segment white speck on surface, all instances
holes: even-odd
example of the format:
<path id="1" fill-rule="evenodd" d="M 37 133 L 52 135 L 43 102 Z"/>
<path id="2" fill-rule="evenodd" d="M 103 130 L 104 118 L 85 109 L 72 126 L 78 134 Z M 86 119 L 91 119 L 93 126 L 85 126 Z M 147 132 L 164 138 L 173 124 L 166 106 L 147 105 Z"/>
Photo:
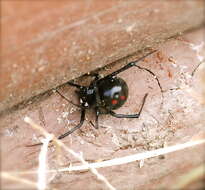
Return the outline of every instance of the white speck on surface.
<path id="1" fill-rule="evenodd" d="M 198 51 L 203 48 L 204 44 L 204 42 L 202 42 L 198 45 L 196 45 L 192 43 L 189 44 L 192 49 Z"/>
<path id="2" fill-rule="evenodd" d="M 62 112 L 62 117 L 65 118 L 69 115 L 69 112 Z"/>
<path id="3" fill-rule="evenodd" d="M 91 49 L 89 49 L 88 52 L 88 54 L 93 55 L 94 53 L 94 51 L 93 53 Z"/>
<path id="4" fill-rule="evenodd" d="M 175 63 L 171 62 L 171 65 L 175 68 L 177 68 L 179 66 Z"/>
<path id="5" fill-rule="evenodd" d="M 192 43 L 189 43 L 190 48 L 196 52 L 196 55 L 198 59 L 200 62 L 204 60 L 205 59 L 203 55 L 202 57 L 200 54 L 200 52 L 204 46 L 205 43 L 203 42 L 202 42 L 198 45 L 196 45 Z"/>
<path id="6" fill-rule="evenodd" d="M 18 67 L 17 64 L 13 64 L 13 68 L 17 68 Z"/>
<path id="7" fill-rule="evenodd" d="M 72 113 L 76 111 L 78 109 L 73 107 L 72 107 L 69 112 L 70 113 Z"/>
<path id="8" fill-rule="evenodd" d="M 95 138 L 95 135 L 93 134 L 87 134 L 84 136 L 91 137 Z"/>
<path id="9" fill-rule="evenodd" d="M 157 13 L 161 10 L 157 9 L 152 10 L 156 13 Z"/>
<path id="10" fill-rule="evenodd" d="M 36 134 L 33 134 L 32 137 L 32 141 L 35 142 L 39 142 L 39 138 L 37 138 Z"/>
<path id="11" fill-rule="evenodd" d="M 134 22 L 133 24 L 127 27 L 126 30 L 127 32 L 131 32 L 135 26 L 136 24 Z"/>
<path id="12" fill-rule="evenodd" d="M 58 124 L 61 124 L 62 122 L 62 120 L 59 116 L 57 119 Z"/>
<path id="13" fill-rule="evenodd" d="M 120 17 L 117 22 L 120 23 L 122 23 L 122 19 Z"/>
<path id="14" fill-rule="evenodd" d="M 11 136 L 9 137 L 13 136 L 14 132 L 14 131 L 10 129 L 6 129 L 5 132 L 5 136 Z"/>
<path id="15" fill-rule="evenodd" d="M 112 134 L 113 136 L 112 137 L 112 141 L 115 145 L 120 146 L 119 140 L 116 134 Z"/>
<path id="16" fill-rule="evenodd" d="M 41 72 L 42 71 L 46 68 L 46 66 L 48 63 L 48 61 L 44 59 L 40 59 L 38 62 L 39 68 L 38 66 L 37 71 Z"/>
<path id="17" fill-rule="evenodd" d="M 144 165 L 144 159 L 142 160 L 140 160 L 139 164 L 139 168 L 142 168 Z"/>
<path id="18" fill-rule="evenodd" d="M 38 68 L 39 73 L 40 72 L 44 70 L 45 68 L 45 66 L 42 66 Z"/>

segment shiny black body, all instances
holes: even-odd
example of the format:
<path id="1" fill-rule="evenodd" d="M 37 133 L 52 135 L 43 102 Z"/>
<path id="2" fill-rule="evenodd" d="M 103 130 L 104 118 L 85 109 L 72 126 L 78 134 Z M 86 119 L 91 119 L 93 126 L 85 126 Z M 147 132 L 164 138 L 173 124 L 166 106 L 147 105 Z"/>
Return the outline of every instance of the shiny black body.
<path id="1" fill-rule="evenodd" d="M 118 74 L 134 66 L 147 71 L 154 76 L 158 83 L 161 89 L 160 84 L 155 74 L 151 71 L 145 68 L 141 67 L 135 64 L 156 51 L 156 50 L 149 53 L 145 56 L 141 58 L 134 62 L 129 63 L 120 69 L 102 78 L 98 74 L 94 74 L 94 79 L 89 86 L 83 86 L 76 84 L 72 82 L 68 82 L 68 84 L 77 88 L 77 91 L 76 91 L 80 101 L 80 105 L 75 104 L 69 100 L 63 95 L 58 91 L 56 92 L 69 102 L 80 108 L 81 108 L 81 116 L 79 124 L 66 133 L 58 137 L 59 140 L 69 135 L 81 127 L 85 119 L 85 113 L 86 109 L 94 108 L 96 115 L 95 123 L 93 126 L 98 130 L 98 118 L 100 114 L 109 114 L 114 117 L 119 118 L 138 118 L 140 115 L 144 105 L 146 98 L 148 94 L 145 94 L 139 112 L 136 114 L 132 114 L 128 115 L 115 113 L 113 110 L 120 108 L 126 101 L 128 96 L 128 87 L 125 81 L 121 78 L 116 76 Z"/>
<path id="2" fill-rule="evenodd" d="M 77 93 L 82 104 L 85 108 L 92 108 L 90 107 L 98 108 L 100 113 L 107 113 L 111 110 L 113 110 L 117 109 L 123 105 L 127 99 L 128 95 L 128 88 L 126 82 L 122 79 L 118 77 L 109 77 L 99 80 L 95 80 L 87 87 L 81 87 Z"/>

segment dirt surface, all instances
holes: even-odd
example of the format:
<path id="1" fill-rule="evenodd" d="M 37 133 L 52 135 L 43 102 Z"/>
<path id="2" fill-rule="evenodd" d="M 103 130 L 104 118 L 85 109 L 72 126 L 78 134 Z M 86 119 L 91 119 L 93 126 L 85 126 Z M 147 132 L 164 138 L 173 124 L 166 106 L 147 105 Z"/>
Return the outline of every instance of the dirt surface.
<path id="1" fill-rule="evenodd" d="M 100 116 L 99 124 L 100 126 L 99 130 L 94 129 L 89 121 L 94 120 L 94 115 L 92 111 L 86 112 L 86 121 L 81 129 L 62 140 L 67 146 L 77 152 L 81 152 L 85 160 L 89 162 L 97 162 L 105 160 L 157 149 L 166 146 L 175 145 L 203 137 L 205 132 L 204 128 L 205 124 L 205 108 L 203 104 L 193 92 L 196 87 L 195 78 L 197 75 L 197 68 L 201 62 L 200 68 L 204 63 L 202 60 L 205 55 L 204 33 L 205 29 L 202 28 L 185 35 L 170 40 L 157 47 L 158 51 L 138 64 L 147 68 L 154 72 L 158 78 L 163 90 L 162 94 L 156 80 L 151 74 L 134 67 L 118 75 L 127 82 L 129 89 L 129 99 L 123 107 L 117 110 L 118 113 L 135 113 L 138 111 L 145 93 L 149 93 L 148 97 L 141 115 L 139 119 L 118 119 L 108 115 L 104 115 Z M 9 172 L 34 170 L 38 168 L 38 158 L 41 147 L 27 147 L 25 146 L 37 143 L 43 136 L 23 121 L 25 116 L 32 118 L 36 123 L 42 126 L 49 132 L 59 136 L 73 127 L 78 123 L 80 115 L 79 109 L 62 99 L 57 93 L 54 92 L 31 100 L 30 104 L 9 113 L 1 116 L 1 125 L 0 129 L 1 139 L 1 170 Z M 157 157 L 145 160 L 143 166 L 141 162 L 134 162 L 117 166 L 98 169 L 116 189 L 123 190 L 130 189 L 172 189 L 172 185 L 177 183 L 180 176 L 184 174 L 188 171 L 204 163 L 205 159 L 204 144 L 199 146 L 166 155 L 163 157 Z M 104 183 L 100 182 L 91 172 L 87 171 L 81 172 L 61 172 L 49 174 L 47 179 L 48 185 L 51 189 L 86 189 L 90 190 L 99 189 L 107 189 Z M 48 169 L 54 169 L 66 167 L 81 163 L 71 155 L 63 151 L 59 153 L 55 147 L 49 147 Z M 115 63 L 105 70 L 101 72 L 105 75 L 122 66 L 126 63 L 134 60 L 143 55 L 139 53 L 128 58 L 123 59 Z M 2 189 L 32 189 L 31 186 L 11 181 L 5 177 L 2 181 Z M 66 97 L 78 103 L 75 93 L 75 88 L 65 85 L 59 89 Z M 80 84 L 88 84 L 91 79 L 90 77 L 81 77 L 75 81 Z M 37 176 L 28 174 L 19 176 L 37 182 Z M 60 154 L 60 158 L 56 156 Z"/>

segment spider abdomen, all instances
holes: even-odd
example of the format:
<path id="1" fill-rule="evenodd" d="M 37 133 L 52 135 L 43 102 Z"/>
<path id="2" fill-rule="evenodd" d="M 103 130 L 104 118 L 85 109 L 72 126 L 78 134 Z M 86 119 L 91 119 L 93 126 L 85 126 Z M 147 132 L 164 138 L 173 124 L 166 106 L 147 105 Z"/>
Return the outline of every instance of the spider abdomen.
<path id="1" fill-rule="evenodd" d="M 97 85 L 98 87 L 99 94 L 101 101 L 101 106 L 107 109 L 108 110 L 113 110 L 117 109 L 123 105 L 126 101 L 128 96 L 128 87 L 125 81 L 122 79 L 118 77 L 109 77 L 99 81 Z"/>

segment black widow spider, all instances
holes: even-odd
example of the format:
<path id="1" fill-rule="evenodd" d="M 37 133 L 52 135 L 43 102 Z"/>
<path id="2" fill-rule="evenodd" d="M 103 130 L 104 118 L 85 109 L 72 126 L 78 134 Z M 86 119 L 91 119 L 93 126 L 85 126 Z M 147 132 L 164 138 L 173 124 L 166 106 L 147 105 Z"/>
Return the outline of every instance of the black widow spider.
<path id="1" fill-rule="evenodd" d="M 62 94 L 57 90 L 56 91 L 60 96 L 69 102 L 81 109 L 81 116 L 79 124 L 64 134 L 60 135 L 57 139 L 62 139 L 72 133 L 78 129 L 82 126 L 85 119 L 85 113 L 86 109 L 94 108 L 96 114 L 95 125 L 92 125 L 98 130 L 98 119 L 100 114 L 109 114 L 117 118 L 139 118 L 144 105 L 148 94 L 145 94 L 139 112 L 135 114 L 128 114 L 130 115 L 122 114 L 116 114 L 113 110 L 117 109 L 123 105 L 127 99 L 128 95 L 128 87 L 125 81 L 121 78 L 116 76 L 120 73 L 134 66 L 147 71 L 155 77 L 162 93 L 162 89 L 158 79 L 154 73 L 146 68 L 135 65 L 140 61 L 158 50 L 155 50 L 133 62 L 128 63 L 127 65 L 100 79 L 100 75 L 96 73 L 93 74 L 95 78 L 91 82 L 89 86 L 82 86 L 69 81 L 68 84 L 77 88 L 78 89 L 76 92 L 80 100 L 80 105 L 78 105 L 69 100 Z M 41 143 L 35 144 L 36 145 L 43 144 Z"/>

